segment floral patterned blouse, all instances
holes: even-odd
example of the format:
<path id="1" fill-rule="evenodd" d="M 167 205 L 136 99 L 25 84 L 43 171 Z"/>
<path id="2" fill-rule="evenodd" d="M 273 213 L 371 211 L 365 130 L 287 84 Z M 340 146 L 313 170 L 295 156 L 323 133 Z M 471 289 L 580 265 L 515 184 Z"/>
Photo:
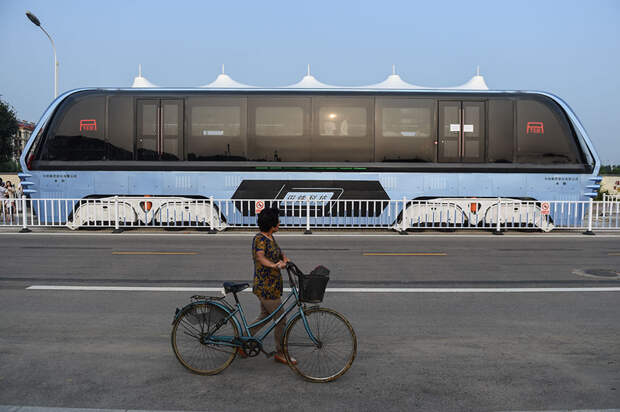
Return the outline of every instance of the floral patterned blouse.
<path id="1" fill-rule="evenodd" d="M 266 258 L 271 262 L 276 263 L 282 259 L 282 252 L 275 240 L 270 239 L 262 233 L 258 233 L 253 239 L 252 250 L 252 255 L 254 262 L 254 268 L 253 293 L 263 299 L 277 299 L 281 297 L 283 289 L 283 281 L 280 269 L 267 267 L 260 263 L 257 258 L 257 251 L 263 251 Z"/>

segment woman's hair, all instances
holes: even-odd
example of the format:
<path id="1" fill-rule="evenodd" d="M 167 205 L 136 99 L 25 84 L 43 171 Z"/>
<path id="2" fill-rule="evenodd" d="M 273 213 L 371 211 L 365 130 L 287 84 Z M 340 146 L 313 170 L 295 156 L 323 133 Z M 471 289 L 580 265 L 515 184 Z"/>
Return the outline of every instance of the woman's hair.
<path id="1" fill-rule="evenodd" d="M 277 226 L 279 222 L 279 210 L 275 207 L 271 208 L 266 208 L 261 211 L 258 216 L 257 221 L 259 228 L 262 232 L 267 232 L 273 227 Z"/>

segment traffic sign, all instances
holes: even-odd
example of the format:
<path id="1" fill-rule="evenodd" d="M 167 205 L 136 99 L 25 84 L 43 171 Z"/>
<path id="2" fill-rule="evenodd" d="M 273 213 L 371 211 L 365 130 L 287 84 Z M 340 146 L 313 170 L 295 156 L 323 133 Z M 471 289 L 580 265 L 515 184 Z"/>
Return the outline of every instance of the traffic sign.
<path id="1" fill-rule="evenodd" d="M 255 211 L 257 214 L 261 212 L 265 207 L 265 205 L 264 201 L 260 200 L 259 200 L 255 202 Z"/>
<path id="2" fill-rule="evenodd" d="M 541 214 L 544 215 L 549 215 L 550 210 L 550 206 L 549 202 L 542 202 L 541 205 Z"/>

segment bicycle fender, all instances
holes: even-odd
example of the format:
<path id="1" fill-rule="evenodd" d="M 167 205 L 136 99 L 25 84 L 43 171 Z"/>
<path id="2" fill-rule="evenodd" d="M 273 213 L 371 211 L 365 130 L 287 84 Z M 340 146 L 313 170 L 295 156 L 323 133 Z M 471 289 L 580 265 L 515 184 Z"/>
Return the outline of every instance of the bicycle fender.
<path id="1" fill-rule="evenodd" d="M 242 330 L 238 321 L 235 316 L 230 316 L 232 312 L 230 310 L 227 306 L 217 301 L 213 301 L 209 300 L 210 301 L 204 301 L 192 302 L 179 309 L 180 308 L 176 308 L 174 318 L 172 324 L 176 322 L 182 312 L 183 313 L 186 309 L 188 309 L 199 304 L 209 303 L 215 305 L 223 310 L 229 315 L 231 320 L 236 324 L 238 330 Z"/>
<path id="2" fill-rule="evenodd" d="M 286 331 L 290 325 L 294 321 L 298 318 L 302 316 L 301 314 L 302 313 L 298 311 L 295 315 L 290 318 L 287 322 L 284 330 Z M 310 307 L 312 308 L 304 309 L 304 315 L 307 314 L 305 313 L 311 311 L 316 307 Z M 316 344 L 316 339 L 314 336 L 310 336 L 310 337 Z M 284 339 L 284 334 L 283 337 Z"/>
<path id="3" fill-rule="evenodd" d="M 288 319 L 284 329 L 286 331 L 291 323 L 297 318 L 301 316 L 300 312 L 298 311 L 296 314 Z"/>

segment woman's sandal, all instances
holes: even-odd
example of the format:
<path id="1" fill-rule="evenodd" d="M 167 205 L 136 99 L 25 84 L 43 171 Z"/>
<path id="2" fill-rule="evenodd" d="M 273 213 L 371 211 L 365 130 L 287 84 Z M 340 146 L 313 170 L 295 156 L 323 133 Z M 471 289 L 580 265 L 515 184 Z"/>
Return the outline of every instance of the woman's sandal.
<path id="1" fill-rule="evenodd" d="M 287 361 L 285 356 L 280 354 L 277 354 L 277 352 L 274 356 L 274 361 L 277 362 L 285 364 L 289 365 L 288 364 L 289 362 Z M 290 362 L 292 365 L 296 365 L 297 364 L 297 360 L 294 358 L 290 358 Z"/>

